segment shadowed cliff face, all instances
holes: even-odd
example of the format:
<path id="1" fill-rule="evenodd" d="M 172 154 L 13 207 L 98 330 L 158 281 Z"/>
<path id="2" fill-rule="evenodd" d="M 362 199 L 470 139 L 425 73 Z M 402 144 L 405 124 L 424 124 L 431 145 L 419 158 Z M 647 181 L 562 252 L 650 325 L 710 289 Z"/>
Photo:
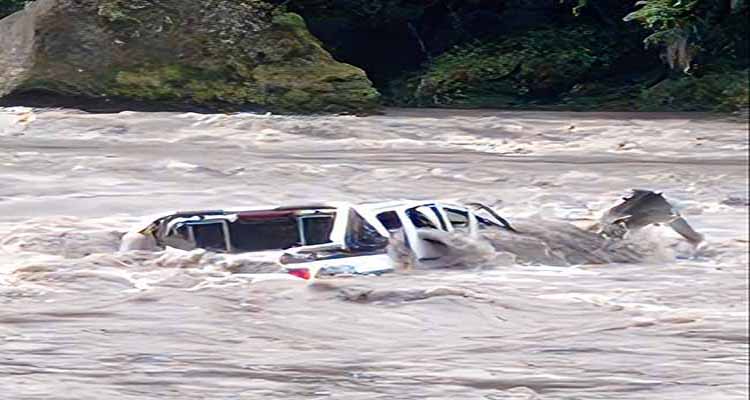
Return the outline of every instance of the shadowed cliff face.
<path id="1" fill-rule="evenodd" d="M 432 2 L 340 0 L 298 0 L 284 3 L 292 10 L 304 16 L 313 32 L 331 52 L 341 59 L 365 69 L 388 103 L 399 106 L 478 108 L 538 108 L 556 105 L 571 109 L 603 108 L 616 109 L 636 109 L 631 103 L 642 87 L 632 82 L 632 77 L 638 74 L 643 81 L 655 80 L 662 70 L 657 53 L 643 50 L 642 37 L 636 26 L 628 26 L 621 20 L 629 6 L 607 2 L 607 18 L 605 22 L 591 10 L 583 9 L 577 17 L 571 12 L 576 2 L 511 0 L 495 1 L 464 1 L 440 0 Z"/>
<path id="2" fill-rule="evenodd" d="M 239 1 L 207 0 L 193 2 L 140 0 L 136 1 L 102 0 L 71 1 L 63 0 L 39 0 L 25 10 L 0 21 L 0 95 L 36 90 L 93 98 L 120 98 L 167 104 L 194 104 L 212 107 L 269 109 L 275 111 L 360 111 L 374 108 L 378 95 L 361 69 L 335 61 L 308 31 L 302 18 L 294 14 L 280 12 L 270 5 L 260 1 Z"/>
<path id="3" fill-rule="evenodd" d="M 730 111 L 747 106 L 747 8 L 740 1 L 731 13 L 727 2 L 708 1 L 694 7 L 683 3 L 620 1 L 441 0 L 422 2 L 403 0 L 273 0 L 304 16 L 312 31 L 337 58 L 365 69 L 388 104 L 398 106 L 472 108 L 643 111 Z M 670 71 L 665 49 L 670 46 L 668 38 L 688 33 L 694 63 L 688 75 L 679 68 Z M 625 22 L 625 17 L 637 11 L 637 16 Z M 651 24 L 644 21 L 645 15 L 652 15 Z M 665 42 L 654 42 L 654 37 L 661 37 Z M 669 31 L 674 26 L 684 27 Z"/>
<path id="4" fill-rule="evenodd" d="M 569 7 L 565 2 L 513 0 L 494 1 L 478 0 L 467 1 L 443 0 L 427 2 L 403 1 L 337 0 L 273 0 L 304 16 L 312 31 L 337 57 L 364 68 L 379 87 L 386 87 L 389 81 L 407 71 L 418 69 L 421 65 L 456 45 L 469 41 L 499 38 L 535 27 L 551 25 L 571 17 Z"/>

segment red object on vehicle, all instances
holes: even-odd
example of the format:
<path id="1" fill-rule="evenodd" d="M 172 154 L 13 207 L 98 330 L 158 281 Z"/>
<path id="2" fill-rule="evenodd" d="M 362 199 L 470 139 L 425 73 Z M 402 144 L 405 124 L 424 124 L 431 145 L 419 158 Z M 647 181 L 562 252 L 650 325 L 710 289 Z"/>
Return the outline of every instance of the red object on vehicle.
<path id="1" fill-rule="evenodd" d="M 287 272 L 292 275 L 303 279 L 308 280 L 312 277 L 309 270 L 305 268 L 300 268 L 298 269 L 288 269 Z"/>

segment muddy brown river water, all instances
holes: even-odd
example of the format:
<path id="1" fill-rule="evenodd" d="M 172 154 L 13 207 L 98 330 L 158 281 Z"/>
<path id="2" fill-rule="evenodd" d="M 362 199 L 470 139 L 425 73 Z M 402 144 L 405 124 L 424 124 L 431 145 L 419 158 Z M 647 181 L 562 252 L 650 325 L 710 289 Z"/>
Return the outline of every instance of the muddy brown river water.
<path id="1" fill-rule="evenodd" d="M 715 115 L 390 110 L 388 115 L 364 118 L 152 113 L 88 114 L 76 111 L 0 108 L 0 399 L 713 399 L 746 399 L 748 394 L 748 129 L 746 121 Z M 259 265 L 208 253 L 118 253 L 119 236 L 146 216 L 183 209 L 240 207 L 324 200 L 351 201 L 436 198 L 490 203 L 506 217 L 586 221 L 633 188 L 661 190 L 708 240 L 703 251 L 688 256 L 670 246 L 674 234 L 654 227 L 645 239 L 664 244 L 659 261 L 638 265 L 583 265 L 566 268 L 501 264 L 328 280 L 309 285 L 299 281 L 258 280 Z"/>

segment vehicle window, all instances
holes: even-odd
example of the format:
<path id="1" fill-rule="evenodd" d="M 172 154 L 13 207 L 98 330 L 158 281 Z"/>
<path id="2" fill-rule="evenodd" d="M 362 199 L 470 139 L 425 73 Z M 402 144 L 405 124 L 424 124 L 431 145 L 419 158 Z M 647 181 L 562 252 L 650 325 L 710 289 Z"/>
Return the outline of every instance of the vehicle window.
<path id="1" fill-rule="evenodd" d="M 333 228 L 334 220 L 332 216 L 308 216 L 299 218 L 299 223 L 302 224 L 302 231 L 304 235 L 303 239 L 304 245 L 315 245 L 329 243 L 330 241 L 330 235 Z"/>
<path id="2" fill-rule="evenodd" d="M 369 223 L 358 213 L 352 208 L 349 213 L 349 219 L 345 239 L 346 247 L 351 250 L 356 251 L 363 251 L 367 252 L 385 249 L 388 244 L 388 239 L 380 234 L 375 227 Z"/>
<path id="3" fill-rule="evenodd" d="M 445 208 L 444 210 L 450 222 L 454 229 L 469 229 L 469 216 L 467 211 Z"/>
<path id="4" fill-rule="evenodd" d="M 397 213 L 394 211 L 389 211 L 378 214 L 377 218 L 383 225 L 388 231 L 394 231 L 398 230 L 402 228 L 402 224 L 399 218 Z"/>
<path id="5" fill-rule="evenodd" d="M 297 220 L 293 217 L 282 217 L 280 218 L 254 220 L 239 220 L 230 224 L 230 234 L 233 247 L 237 250 L 242 251 L 256 251 L 288 249 L 300 245 L 301 238 Z"/>
<path id="6" fill-rule="evenodd" d="M 224 235 L 224 225 L 220 222 L 213 223 L 200 223 L 190 224 L 190 229 L 192 229 L 195 242 L 197 247 L 209 250 L 220 251 L 227 251 L 225 238 Z"/>
<path id="7" fill-rule="evenodd" d="M 406 213 L 409 218 L 416 228 L 427 228 L 438 229 L 432 222 L 415 208 L 407 209 Z"/>

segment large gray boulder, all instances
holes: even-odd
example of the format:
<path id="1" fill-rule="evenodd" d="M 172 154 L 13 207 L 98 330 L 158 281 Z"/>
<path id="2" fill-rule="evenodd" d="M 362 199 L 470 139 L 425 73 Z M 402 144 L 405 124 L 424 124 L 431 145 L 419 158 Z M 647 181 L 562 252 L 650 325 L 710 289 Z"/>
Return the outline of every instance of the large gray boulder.
<path id="1" fill-rule="evenodd" d="M 282 12 L 260 0 L 38 0 L 24 10 L 0 20 L 0 97 L 32 91 L 42 91 L 95 99 L 116 98 L 161 103 L 166 105 L 189 104 L 228 109 L 246 107 L 288 112 L 355 112 L 376 108 L 378 94 L 362 70 L 353 66 L 337 62 L 308 31 L 303 19 L 295 14 Z"/>

